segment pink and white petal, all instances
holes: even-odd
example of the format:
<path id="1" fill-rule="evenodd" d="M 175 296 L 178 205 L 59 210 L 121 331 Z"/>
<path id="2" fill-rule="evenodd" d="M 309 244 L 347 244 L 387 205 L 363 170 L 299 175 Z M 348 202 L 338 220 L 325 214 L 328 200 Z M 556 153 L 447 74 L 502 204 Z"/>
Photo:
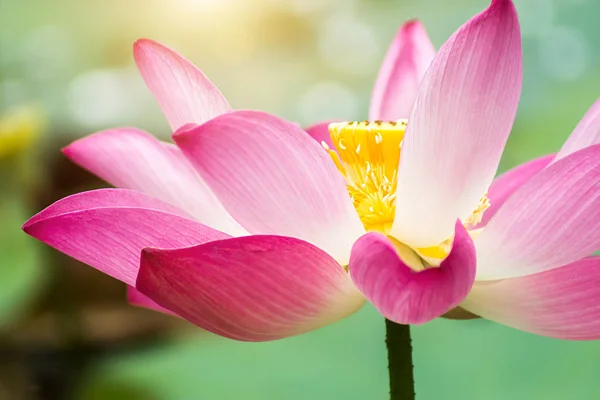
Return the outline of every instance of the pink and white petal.
<path id="1" fill-rule="evenodd" d="M 248 236 L 214 242 L 192 247 L 173 250 L 145 249 L 136 288 L 159 304 L 201 327 L 219 335 L 242 341 L 269 341 L 300 334 L 332 323 L 353 313 L 363 305 L 364 299 L 351 282 L 345 270 L 329 255 L 315 246 L 298 239 L 279 236 Z"/>
<path id="2" fill-rule="evenodd" d="M 148 39 L 140 39 L 134 43 L 134 57 L 138 68 L 145 82 L 159 104 L 173 131 L 189 123 L 200 124 L 214 117 L 232 110 L 227 101 L 221 93 L 201 71 L 189 61 L 179 54 L 163 45 Z"/>
<path id="3" fill-rule="evenodd" d="M 600 99 L 598 99 L 581 120 L 575 129 L 564 144 L 556 157 L 555 161 L 556 161 L 576 151 L 595 144 L 600 144 Z"/>
<path id="4" fill-rule="evenodd" d="M 139 192 L 120 189 L 105 189 L 76 194 L 60 200 L 39 213 L 26 222 L 22 228 L 26 233 L 68 255 L 105 273 L 130 285 L 134 285 L 138 273 L 141 250 L 146 247 L 175 248 L 189 246 L 229 237 L 229 235 L 203 225 L 178 213 L 174 207 Z"/>
<path id="5" fill-rule="evenodd" d="M 469 292 L 474 281 L 476 266 L 475 248 L 469 235 L 461 223 L 457 221 L 452 251 L 439 267 L 429 268 L 416 273 L 402 261 L 390 240 L 380 233 L 368 233 L 359 239 L 353 248 L 349 266 L 350 276 L 358 288 L 386 318 L 401 324 L 421 324 L 440 316 L 461 303 Z"/>
<path id="6" fill-rule="evenodd" d="M 162 142 L 146 132 L 133 128 L 119 128 L 99 132 L 76 141 L 63 149 L 64 154 L 72 161 L 115 186 L 140 191 L 179 207 L 202 223 L 235 236 L 247 234 L 245 230 L 230 216 L 208 186 L 199 176 L 191 164 L 176 146 Z"/>
<path id="7" fill-rule="evenodd" d="M 428 36 L 424 27 L 421 22 L 414 20 L 406 23 L 399 29 L 384 59 L 374 86 L 369 113 L 369 120 L 395 121 L 402 118 L 406 119 L 410 116 L 422 79 L 435 55 L 435 49 Z"/>
<path id="8" fill-rule="evenodd" d="M 346 189 L 345 181 L 324 149 L 304 131 L 296 125 L 271 115 L 256 111 L 236 111 L 218 117 L 202 125 L 175 133 L 174 139 L 228 211 L 245 229 L 254 234 L 274 234 L 294 237 L 305 240 L 325 250 L 342 264 L 347 264 L 351 247 L 355 240 L 363 234 L 364 230 Z"/>
<path id="9" fill-rule="evenodd" d="M 331 149 L 335 149 L 335 148 L 331 140 L 330 134 L 328 128 L 329 124 L 337 121 L 325 121 L 327 122 L 322 122 L 312 125 L 305 129 L 306 132 L 321 145 L 324 143 Z"/>
<path id="10" fill-rule="evenodd" d="M 594 145 L 572 154 L 547 167 L 532 178 L 512 195 L 491 219 L 476 241 L 478 262 L 477 280 L 494 280 L 527 275 L 552 269 L 568 264 L 587 256 L 600 249 L 600 145 Z"/>
<path id="11" fill-rule="evenodd" d="M 475 282 L 471 292 L 461 306 L 478 315 L 505 325 L 535 334 L 557 338 L 575 340 L 593 340 L 600 339 L 600 257 L 590 257 L 553 270 L 520 277 L 491 282 Z"/>
<path id="12" fill-rule="evenodd" d="M 408 126 L 402 149 L 398 177 L 396 215 L 391 234 L 403 242 L 416 248 L 435 246 L 451 236 L 456 218 L 465 219 L 472 213 L 494 178 L 502 152 L 516 114 L 522 84 L 522 61 L 520 31 L 516 10 L 511 0 L 494 0 L 489 8 L 466 23 L 442 46 L 424 77 Z"/>
<path id="13" fill-rule="evenodd" d="M 166 314 L 177 316 L 176 314 L 159 305 L 155 302 L 140 292 L 132 286 L 127 286 L 127 299 L 129 303 L 135 306 L 146 308 L 151 310 L 160 312 Z"/>
<path id="14" fill-rule="evenodd" d="M 531 160 L 516 167 L 506 172 L 494 180 L 491 185 L 487 195 L 490 202 L 490 207 L 486 210 L 480 223 L 475 226 L 475 229 L 484 227 L 514 192 L 527 182 L 534 176 L 547 166 L 554 158 L 556 154 L 550 154 Z"/>
<path id="15" fill-rule="evenodd" d="M 78 193 L 59 200 L 30 218 L 25 225 L 31 224 L 63 214 L 79 211 L 86 208 L 117 207 L 121 206 L 154 209 L 184 217 L 188 217 L 187 213 L 180 209 L 172 205 L 155 198 L 145 195 L 137 191 L 122 189 L 107 188 Z"/>

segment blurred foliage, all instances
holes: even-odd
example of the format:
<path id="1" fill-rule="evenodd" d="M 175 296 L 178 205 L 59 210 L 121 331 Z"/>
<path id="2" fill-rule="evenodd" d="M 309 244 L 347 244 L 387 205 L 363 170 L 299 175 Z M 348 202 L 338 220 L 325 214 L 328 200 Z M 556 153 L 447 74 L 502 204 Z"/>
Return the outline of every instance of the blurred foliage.
<path id="1" fill-rule="evenodd" d="M 8 198 L 0 196 L 0 219 L 1 223 L 0 236 L 0 328 L 14 319 L 24 311 L 28 303 L 36 294 L 44 280 L 46 271 L 42 267 L 38 248 L 36 243 L 21 233 L 20 226 L 29 216 L 30 212 L 25 206 L 22 198 Z"/>
<path id="2" fill-rule="evenodd" d="M 269 343 L 241 343 L 214 337 L 186 338 L 141 354 L 110 358 L 100 366 L 81 399 L 96 399 L 97 392 L 124 385 L 153 393 L 157 400 L 220 399 L 345 399 L 349 400 L 386 399 L 387 375 L 384 336 L 384 321 L 372 307 L 367 306 L 354 316 L 321 330 L 297 337 Z M 596 378 L 600 365 L 600 342 L 568 342 L 534 336 L 484 320 L 462 321 L 438 320 L 431 323 L 413 328 L 417 391 L 418 399 L 503 400 L 561 399 L 594 400 L 600 392 L 600 383 Z M 114 400 L 124 400 L 128 398 L 115 396 Z"/>
<path id="3" fill-rule="evenodd" d="M 93 395 L 87 394 L 84 399 L 92 398 L 95 391 L 107 386 L 134 385 L 148 390 L 148 382 L 152 382 L 152 392 L 160 399 L 179 400 L 196 398 L 209 399 L 283 399 L 290 400 L 311 399 L 384 399 L 387 391 L 387 374 L 385 349 L 383 345 L 384 328 L 383 319 L 369 308 L 352 318 L 312 333 L 280 341 L 264 343 L 242 343 L 215 337 L 190 337 L 139 355 L 111 359 L 99 369 L 98 374 L 89 389 Z"/>
<path id="4" fill-rule="evenodd" d="M 21 225 L 30 216 L 29 201 L 27 194 L 32 173 L 31 162 L 34 152 L 33 146 L 38 142 L 44 129 L 45 119 L 39 108 L 28 104 L 9 109 L 6 113 L 0 113 L 0 277 L 0 330 L 27 309 L 27 304 L 35 297 L 45 278 L 45 272 L 42 268 L 40 256 L 36 244 L 20 232 Z"/>

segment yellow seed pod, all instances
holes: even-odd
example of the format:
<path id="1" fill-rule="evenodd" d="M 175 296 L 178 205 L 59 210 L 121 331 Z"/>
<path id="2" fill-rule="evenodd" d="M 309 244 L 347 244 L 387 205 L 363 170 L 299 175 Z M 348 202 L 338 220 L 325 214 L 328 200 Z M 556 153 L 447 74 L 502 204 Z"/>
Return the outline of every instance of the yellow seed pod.
<path id="1" fill-rule="evenodd" d="M 0 117 L 0 160 L 17 154 L 26 150 L 38 139 L 45 124 L 45 117 L 39 108 L 29 105 L 13 108 Z"/>

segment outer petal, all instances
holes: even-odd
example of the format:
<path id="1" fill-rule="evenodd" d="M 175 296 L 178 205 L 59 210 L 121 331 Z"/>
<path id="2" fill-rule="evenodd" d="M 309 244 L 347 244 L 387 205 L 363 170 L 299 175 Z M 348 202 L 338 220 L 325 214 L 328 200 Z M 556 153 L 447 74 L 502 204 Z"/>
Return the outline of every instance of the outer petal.
<path id="1" fill-rule="evenodd" d="M 249 236 L 214 242 L 194 247 L 167 251 L 154 249 L 145 249 L 142 256 L 142 264 L 136 287 L 156 302 L 203 328 L 229 338 L 246 341 L 269 341 L 295 335 L 318 328 L 338 320 L 356 311 L 365 300 L 355 288 L 344 269 L 332 258 L 323 251 L 308 243 L 294 238 L 275 236 Z"/>
<path id="2" fill-rule="evenodd" d="M 400 259 L 392 243 L 384 236 L 378 233 L 368 233 L 359 239 L 353 248 L 349 266 L 351 277 L 359 289 L 387 319 L 404 324 L 418 324 L 427 322 L 440 316 L 459 304 L 467 295 L 474 281 L 476 265 L 475 249 L 472 240 L 461 223 L 457 222 L 453 246 L 449 255 L 438 267 L 430 268 L 420 272 L 414 272 Z"/>
<path id="3" fill-rule="evenodd" d="M 592 257 L 549 271 L 521 277 L 492 282 L 476 282 L 470 294 L 462 305 L 466 309 L 491 320 L 522 330 L 540 335 L 564 339 L 579 340 L 600 339 L 600 258 Z"/>
<path id="4" fill-rule="evenodd" d="M 102 131 L 76 141 L 63 150 L 64 154 L 74 162 L 110 183 L 118 187 L 138 190 L 180 207 L 204 224 L 233 235 L 248 234 L 225 210 L 222 205 L 206 184 L 198 175 L 193 167 L 176 146 L 159 141 L 150 134 L 134 128 L 121 128 Z"/>
<path id="5" fill-rule="evenodd" d="M 146 247 L 177 248 L 229 237 L 225 234 L 183 216 L 172 206 L 138 192 L 119 189 L 105 189 L 76 194 L 60 200 L 39 213 L 26 222 L 23 229 L 26 233 L 72 257 L 130 285 L 134 285 L 138 273 L 141 250 Z"/>
<path id="6" fill-rule="evenodd" d="M 344 180 L 325 150 L 304 131 L 295 125 L 265 113 L 252 111 L 237 111 L 216 118 L 198 127 L 176 133 L 174 139 L 230 213 L 243 227 L 252 233 L 275 234 L 296 237 L 310 242 L 325 250 L 341 263 L 347 263 L 352 243 L 365 232 L 349 197 Z"/>
<path id="7" fill-rule="evenodd" d="M 231 108 L 222 94 L 202 72 L 189 61 L 174 51 L 160 44 L 148 39 L 140 39 L 134 43 L 134 57 L 139 70 L 144 80 L 158 102 L 173 131 L 188 123 L 202 123 L 218 115 L 228 112 Z"/>
<path id="8" fill-rule="evenodd" d="M 494 0 L 488 9 L 475 17 L 458 30 L 442 47 L 427 72 L 420 89 L 403 144 L 398 177 L 396 215 L 391 235 L 414 247 L 426 247 L 439 244 L 451 235 L 456 218 L 465 219 L 470 215 L 492 182 L 515 116 L 521 89 L 522 69 L 520 32 L 516 11 L 510 0 Z"/>
<path id="9" fill-rule="evenodd" d="M 579 123 L 565 143 L 556 157 L 555 161 L 556 161 L 576 151 L 595 144 L 600 144 L 600 98 L 593 105 Z"/>
<path id="10" fill-rule="evenodd" d="M 551 154 L 531 160 L 516 167 L 506 172 L 494 180 L 488 192 L 488 196 L 491 205 L 484 213 L 482 220 L 475 228 L 480 228 L 485 226 L 512 194 L 524 184 L 548 165 L 554 158 L 556 154 Z"/>
<path id="11" fill-rule="evenodd" d="M 490 221 L 477 240 L 478 265 L 477 280 L 492 280 L 526 275 L 552 269 L 575 261 L 591 254 L 600 248 L 600 145 L 595 145 L 570 155 L 547 167 L 514 193 Z"/>
<path id="12" fill-rule="evenodd" d="M 320 144 L 322 145 L 323 141 L 331 149 L 335 149 L 335 148 L 331 140 L 330 134 L 328 128 L 329 124 L 335 121 L 328 121 L 324 122 L 321 122 L 313 125 L 305 129 L 308 134 Z"/>
<path id="13" fill-rule="evenodd" d="M 159 305 L 155 302 L 143 294 L 133 287 L 129 286 L 127 288 L 127 299 L 130 304 L 141 307 L 167 314 L 177 316 L 176 314 Z"/>
<path id="14" fill-rule="evenodd" d="M 373 91 L 368 119 L 375 120 L 391 121 L 409 117 L 415 101 L 421 80 L 435 55 L 435 49 L 428 36 L 424 27 L 419 21 L 414 20 L 406 23 L 401 27 L 388 50 L 378 75 Z"/>

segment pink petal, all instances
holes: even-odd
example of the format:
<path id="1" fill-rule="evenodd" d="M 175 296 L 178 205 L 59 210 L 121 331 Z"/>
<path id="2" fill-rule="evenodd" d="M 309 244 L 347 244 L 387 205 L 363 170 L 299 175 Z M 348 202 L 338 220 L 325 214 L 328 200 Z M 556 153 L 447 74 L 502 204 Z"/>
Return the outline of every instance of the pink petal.
<path id="1" fill-rule="evenodd" d="M 187 217 L 187 215 L 183 210 L 152 197 L 145 195 L 133 190 L 113 189 L 99 189 L 75 194 L 62 199 L 54 203 L 29 219 L 24 226 L 30 225 L 34 223 L 60 215 L 79 211 L 86 208 L 119 207 L 121 206 L 154 209 L 169 213 L 178 215 L 182 217 Z"/>
<path id="2" fill-rule="evenodd" d="M 420 272 L 413 271 L 399 257 L 392 243 L 384 235 L 377 233 L 368 233 L 358 240 L 352 250 L 349 268 L 351 276 L 358 288 L 387 319 L 404 324 L 418 324 L 427 322 L 440 316 L 459 304 L 469 292 L 475 278 L 476 261 L 475 250 L 472 240 L 463 226 L 457 221 L 453 247 L 448 257 L 437 267 L 432 267 Z"/>
<path id="3" fill-rule="evenodd" d="M 556 157 L 555 161 L 560 159 L 576 151 L 595 144 L 600 144 L 600 99 L 598 99 L 581 120 L 575 129 L 565 143 Z"/>
<path id="4" fill-rule="evenodd" d="M 120 189 L 102 189 L 73 195 L 58 201 L 33 217 L 23 225 L 23 229 L 26 233 L 64 253 L 105 273 L 130 285 L 134 285 L 138 273 L 141 250 L 146 247 L 177 248 L 229 237 L 225 234 L 187 218 L 174 207 L 139 192 Z"/>
<path id="5" fill-rule="evenodd" d="M 304 131 L 293 124 L 265 113 L 253 111 L 236 111 L 218 117 L 200 126 L 176 133 L 174 139 L 230 213 L 250 233 L 274 234 L 294 237 L 308 241 L 325 250 L 341 263 L 347 263 L 351 247 L 355 240 L 364 233 L 364 229 L 353 206 L 343 178 L 325 150 Z"/>
<path id="6" fill-rule="evenodd" d="M 64 154 L 74 162 L 115 186 L 140 191 L 177 206 L 184 210 L 204 224 L 233 235 L 248 234 L 225 210 L 222 205 L 206 184 L 198 175 L 193 167 L 176 146 L 159 141 L 150 134 L 134 128 L 121 128 L 103 131 L 76 141 L 63 150 Z"/>
<path id="7" fill-rule="evenodd" d="M 490 201 L 490 207 L 484 212 L 482 220 L 476 227 L 477 228 L 485 226 L 512 194 L 530 179 L 538 173 L 550 163 L 554 158 L 556 154 L 551 154 L 531 160 L 516 167 L 506 172 L 494 180 L 491 185 L 487 195 Z"/>
<path id="8" fill-rule="evenodd" d="M 130 304 L 155 311 L 175 316 L 177 316 L 176 314 L 159 305 L 155 302 L 143 294 L 133 287 L 129 286 L 127 288 L 127 299 Z"/>
<path id="9" fill-rule="evenodd" d="M 466 300 L 461 306 L 483 317 L 512 327 L 539 335 L 572 340 L 591 340 L 600 339 L 600 257 L 591 257 L 545 272 L 493 282 L 476 282 Z"/>
<path id="10" fill-rule="evenodd" d="M 550 165 L 536 175 L 513 194 L 491 220 L 476 241 L 478 261 L 477 280 L 487 280 L 500 279 L 526 275 L 556 268 L 573 262 L 589 255 L 600 248 L 600 145 L 595 145 L 576 152 Z"/>
<path id="11" fill-rule="evenodd" d="M 330 134 L 328 128 L 329 124 L 335 121 L 327 121 L 325 122 L 321 122 L 313 125 L 305 129 L 307 133 L 321 145 L 322 145 L 323 141 L 330 149 L 335 149 L 335 148 L 331 140 Z"/>
<path id="12" fill-rule="evenodd" d="M 142 256 L 142 264 L 136 287 L 153 300 L 201 327 L 217 334 L 234 339 L 246 341 L 265 341 L 278 339 L 303 333 L 329 324 L 351 314 L 360 308 L 365 300 L 356 289 L 341 266 L 325 252 L 306 242 L 293 238 L 277 236 L 248 236 L 214 242 L 187 248 L 172 250 L 145 249 Z"/>
<path id="13" fill-rule="evenodd" d="M 158 102 L 173 131 L 188 123 L 194 123 L 199 124 L 231 110 L 230 106 L 222 94 L 202 72 L 189 61 L 174 51 L 156 42 L 146 39 L 140 39 L 134 43 L 134 57 L 139 70 L 144 80 Z"/>
<path id="14" fill-rule="evenodd" d="M 436 245 L 450 237 L 456 218 L 465 219 L 471 214 L 492 182 L 516 113 L 521 90 L 522 68 L 520 31 L 516 11 L 510 0 L 494 0 L 489 8 L 465 24 L 442 46 L 427 72 L 420 89 L 403 144 L 398 178 L 396 216 L 391 235 L 416 248 Z"/>
<path id="15" fill-rule="evenodd" d="M 373 91 L 369 114 L 369 120 L 393 121 L 409 117 L 417 95 L 420 83 L 435 54 L 435 49 L 428 36 L 424 27 L 421 22 L 414 20 L 406 23 L 401 27 L 388 50 L 378 75 Z"/>

